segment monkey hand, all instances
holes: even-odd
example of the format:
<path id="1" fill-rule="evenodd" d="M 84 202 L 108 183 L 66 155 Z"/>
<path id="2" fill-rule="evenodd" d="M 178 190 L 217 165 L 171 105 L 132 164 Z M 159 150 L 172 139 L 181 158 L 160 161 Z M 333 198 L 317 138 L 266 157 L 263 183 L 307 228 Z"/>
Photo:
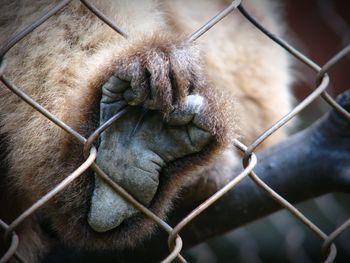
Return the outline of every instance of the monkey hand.
<path id="1" fill-rule="evenodd" d="M 127 105 L 134 106 L 129 111 L 109 128 L 102 133 L 98 150 L 97 163 L 101 169 L 145 206 L 150 206 L 155 200 L 156 193 L 159 193 L 160 182 L 164 180 L 172 180 L 173 174 L 162 175 L 163 169 L 171 165 L 180 166 L 176 161 L 199 153 L 215 139 L 215 128 L 208 112 L 209 104 L 204 92 L 208 88 L 202 72 L 200 64 L 197 60 L 197 51 L 188 44 L 176 46 L 172 45 L 154 46 L 147 46 L 127 52 L 125 56 L 119 59 L 111 76 L 102 87 L 102 97 L 100 105 L 100 124 L 105 122 Z M 92 197 L 88 220 L 91 227 L 98 232 L 103 232 L 116 228 L 126 219 L 138 212 L 96 175 L 95 186 Z M 190 53 L 196 56 L 193 60 Z"/>

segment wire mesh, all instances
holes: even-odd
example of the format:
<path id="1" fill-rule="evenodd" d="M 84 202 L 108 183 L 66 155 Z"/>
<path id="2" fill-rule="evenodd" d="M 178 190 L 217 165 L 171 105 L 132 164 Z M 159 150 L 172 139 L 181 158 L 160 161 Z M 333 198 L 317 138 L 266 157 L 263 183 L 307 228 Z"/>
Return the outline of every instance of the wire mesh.
<path id="1" fill-rule="evenodd" d="M 86 160 L 71 174 L 53 189 L 37 201 L 8 225 L 0 219 L 0 226 L 5 232 L 5 239 L 9 245 L 7 251 L 1 257 L 0 262 L 4 263 L 14 257 L 20 262 L 27 262 L 17 251 L 19 240 L 16 229 L 20 224 L 81 175 L 90 167 L 121 196 L 138 210 L 155 222 L 168 234 L 169 255 L 162 262 L 171 262 L 176 258 L 182 262 L 187 262 L 180 254 L 182 247 L 181 230 L 198 215 L 219 199 L 228 191 L 235 187 L 242 180 L 248 176 L 273 199 L 286 209 L 324 242 L 322 249 L 325 256 L 324 262 L 333 262 L 336 256 L 336 247 L 332 242 L 347 229 L 350 227 L 350 219 L 328 235 L 308 219 L 296 208 L 262 181 L 254 171 L 257 162 L 254 152 L 259 145 L 303 110 L 318 97 L 322 97 L 327 103 L 350 121 L 350 114 L 337 103 L 326 91 L 330 81 L 327 72 L 350 52 L 350 45 L 340 51 L 324 65 L 317 64 L 294 48 L 288 43 L 272 34 L 246 11 L 239 0 L 232 1 L 226 8 L 216 15 L 189 37 L 187 41 L 195 41 L 229 14 L 237 10 L 258 29 L 278 45 L 317 73 L 315 81 L 315 89 L 286 115 L 276 122 L 252 143 L 246 146 L 236 139 L 234 143 L 235 147 L 243 153 L 244 171 L 196 208 L 177 225 L 172 227 L 136 200 L 124 189 L 108 177 L 94 162 L 96 158 L 96 150 L 92 143 L 99 138 L 101 133 L 128 111 L 128 107 L 124 108 L 99 128 L 87 138 L 83 136 L 51 113 L 25 93 L 4 75 L 5 64 L 3 58 L 13 46 L 52 16 L 69 4 L 72 0 L 62 0 L 33 23 L 28 26 L 8 39 L 7 43 L 0 49 L 0 80 L 4 85 L 20 98 L 55 124 L 64 130 L 79 142 L 83 147 Z M 127 38 L 127 34 L 90 2 L 82 0 L 81 1 L 88 9 L 117 33 Z"/>

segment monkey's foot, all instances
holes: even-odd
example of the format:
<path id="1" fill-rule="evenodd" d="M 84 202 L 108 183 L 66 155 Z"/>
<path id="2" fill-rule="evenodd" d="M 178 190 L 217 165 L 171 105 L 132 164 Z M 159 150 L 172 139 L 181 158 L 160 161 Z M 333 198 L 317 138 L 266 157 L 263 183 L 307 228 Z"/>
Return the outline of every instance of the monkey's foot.
<path id="1" fill-rule="evenodd" d="M 166 116 L 159 110 L 154 110 L 152 106 L 136 96 L 130 101 L 131 88 L 129 82 L 124 81 L 113 75 L 104 85 L 101 106 L 100 122 L 102 124 L 128 104 L 137 105 L 109 128 L 101 136 L 101 142 L 98 149 L 97 164 L 105 172 L 117 183 L 125 189 L 139 201 L 146 206 L 150 205 L 159 187 L 160 172 L 167 164 L 185 156 L 200 152 L 209 142 L 212 138 L 204 113 L 207 105 L 206 101 L 201 95 L 188 95 L 182 104 L 175 105 L 172 111 Z M 92 197 L 88 220 L 90 225 L 95 231 L 104 232 L 116 228 L 126 219 L 138 212 L 97 176 L 95 176 L 95 187 Z"/>

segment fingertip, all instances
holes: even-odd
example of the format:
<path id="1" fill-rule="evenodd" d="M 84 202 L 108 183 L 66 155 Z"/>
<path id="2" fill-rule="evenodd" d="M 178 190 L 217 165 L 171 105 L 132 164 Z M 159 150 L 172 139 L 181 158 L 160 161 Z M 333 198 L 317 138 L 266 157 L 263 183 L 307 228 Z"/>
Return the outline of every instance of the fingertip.
<path id="1" fill-rule="evenodd" d="M 205 106 L 205 101 L 203 97 L 199 95 L 190 95 L 185 98 L 185 102 L 181 104 L 176 107 L 174 111 L 173 111 L 169 114 L 169 118 L 166 120 L 169 125 L 177 126 L 189 124 L 195 117 L 196 115 L 200 114 L 203 109 Z"/>
<path id="2" fill-rule="evenodd" d="M 198 151 L 202 150 L 204 146 L 208 144 L 208 143 L 212 137 L 211 133 L 203 129 L 198 127 L 195 125 L 189 125 L 188 130 L 188 134 L 192 143 L 192 147 L 194 147 L 196 151 Z"/>
<path id="3" fill-rule="evenodd" d="M 129 86 L 130 86 L 129 82 L 121 79 L 118 77 L 113 75 L 103 84 L 102 89 L 102 91 L 105 93 L 120 93 L 124 91 Z"/>
<path id="4" fill-rule="evenodd" d="M 123 96 L 127 103 L 132 106 L 135 106 L 139 104 L 143 101 L 142 96 L 134 90 L 132 89 L 127 89 L 123 94 Z"/>

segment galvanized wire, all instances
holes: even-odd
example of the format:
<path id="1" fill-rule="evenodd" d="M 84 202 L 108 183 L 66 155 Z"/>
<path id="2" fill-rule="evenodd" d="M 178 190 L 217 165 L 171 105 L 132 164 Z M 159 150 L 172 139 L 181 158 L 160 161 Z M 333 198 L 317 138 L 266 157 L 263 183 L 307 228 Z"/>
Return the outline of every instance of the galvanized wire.
<path id="1" fill-rule="evenodd" d="M 190 36 L 188 40 L 190 42 L 194 41 L 197 39 L 214 26 L 229 14 L 235 10 L 241 3 L 241 0 L 234 0 L 234 1 L 219 13 L 211 19 L 201 27 L 193 33 Z"/>
<path id="2" fill-rule="evenodd" d="M 87 158 L 85 162 L 81 165 L 72 173 L 68 176 L 60 183 L 53 189 L 37 201 L 29 208 L 25 211 L 12 222 L 7 228 L 5 233 L 5 237 L 11 234 L 15 228 L 36 211 L 50 200 L 56 195 L 61 192 L 72 182 L 86 171 L 92 164 L 95 161 L 97 153 L 96 149 L 94 147 L 90 149 L 90 154 Z"/>
<path id="3" fill-rule="evenodd" d="M 172 247 L 174 242 L 175 238 L 182 229 L 197 216 L 208 208 L 229 191 L 238 184 L 248 175 L 252 172 L 257 163 L 256 155 L 252 154 L 247 166 L 243 171 L 223 187 L 210 197 L 204 202 L 196 208 L 187 216 L 180 222 L 175 226 L 172 232 L 169 236 L 168 241 L 169 247 Z M 243 143 L 242 143 L 235 138 L 234 143 L 235 147 L 241 150 L 246 148 Z"/>
<path id="4" fill-rule="evenodd" d="M 128 107 L 123 109 L 91 134 L 87 139 L 47 110 L 25 93 L 4 75 L 5 64 L 2 59 L 13 46 L 55 14 L 64 8 L 72 0 L 62 0 L 38 19 L 18 33 L 13 35 L 0 50 L 0 81 L 10 90 L 29 105 L 81 143 L 84 153 L 85 161 L 59 184 L 36 202 L 8 225 L 0 219 L 0 226 L 5 232 L 5 240 L 10 245 L 5 254 L 1 256 L 0 263 L 4 263 L 14 257 L 21 262 L 26 262 L 17 251 L 19 240 L 15 229 L 25 220 L 57 194 L 68 186 L 73 181 L 84 173 L 87 169 L 91 168 L 123 198 L 134 207 L 152 220 L 168 234 L 169 256 L 162 262 L 171 262 L 176 258 L 182 262 L 187 262 L 180 254 L 183 242 L 179 234 L 182 229 L 197 216 L 218 200 L 228 191 L 232 189 L 243 179 L 248 176 L 273 199 L 287 209 L 299 220 L 324 241 L 323 250 L 326 257 L 325 262 L 332 262 L 336 256 L 336 247 L 332 242 L 344 231 L 350 227 L 350 219 L 348 220 L 329 235 L 327 235 L 291 204 L 272 189 L 257 176 L 253 170 L 257 162 L 254 152 L 257 146 L 259 145 L 303 110 L 318 97 L 322 97 L 328 104 L 350 121 L 350 114 L 325 91 L 330 81 L 328 74 L 329 69 L 350 53 L 350 45 L 342 50 L 322 66 L 318 65 L 288 43 L 270 32 L 246 11 L 241 4 L 241 0 L 235 0 L 191 35 L 187 40 L 194 41 L 212 28 L 226 16 L 238 8 L 241 14 L 265 35 L 292 55 L 317 73 L 315 80 L 315 90 L 287 114 L 268 129 L 252 143 L 247 146 L 235 139 L 235 146 L 244 153 L 243 163 L 245 170 L 196 208 L 177 225 L 173 228 L 168 224 L 140 203 L 124 189 L 115 182 L 94 163 L 96 156 L 96 150 L 93 144 L 99 137 L 101 133 L 128 111 Z M 126 38 L 128 34 L 120 28 L 110 19 L 91 3 L 85 0 L 81 0 L 82 4 L 116 32 Z"/>
<path id="5" fill-rule="evenodd" d="M 11 258 L 16 252 L 18 245 L 19 241 L 18 236 L 14 231 L 12 231 L 11 236 L 11 240 L 7 240 L 5 241 L 9 241 L 10 244 L 8 249 L 4 255 L 0 258 L 0 263 L 4 263 L 11 259 Z M 8 229 L 8 225 L 3 221 L 0 218 L 0 227 L 4 229 L 5 231 Z"/>

